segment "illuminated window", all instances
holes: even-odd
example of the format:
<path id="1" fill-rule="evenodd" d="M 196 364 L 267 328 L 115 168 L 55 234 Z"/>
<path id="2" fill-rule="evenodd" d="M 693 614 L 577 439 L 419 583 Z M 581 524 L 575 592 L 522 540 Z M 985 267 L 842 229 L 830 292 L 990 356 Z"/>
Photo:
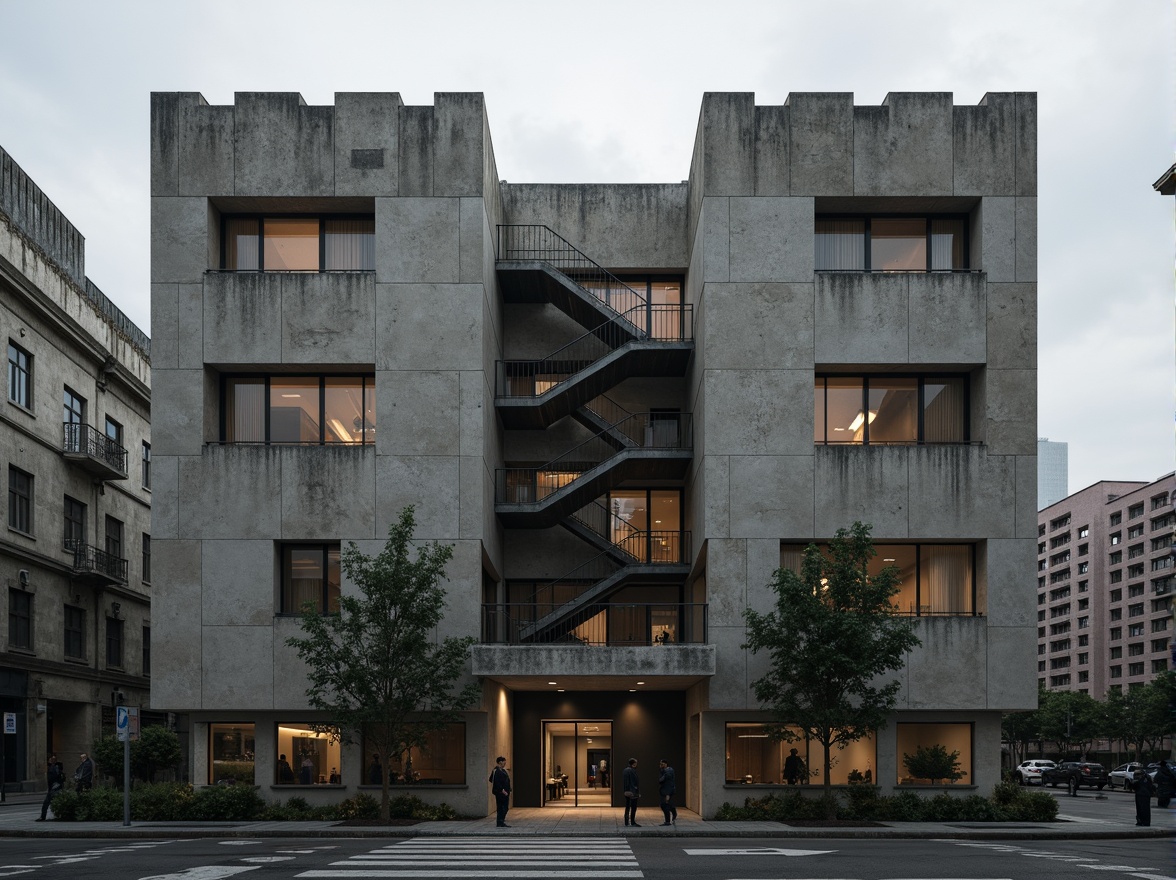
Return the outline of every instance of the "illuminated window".
<path id="1" fill-rule="evenodd" d="M 234 782 L 249 785 L 255 785 L 255 726 L 251 723 L 209 723 L 209 780 L 210 784 Z"/>
<path id="2" fill-rule="evenodd" d="M 727 723 L 726 728 L 726 768 L 725 779 L 727 784 L 780 784 L 786 781 L 785 764 L 794 748 L 802 763 L 799 778 L 800 784 L 824 785 L 823 748 L 817 743 L 805 740 L 797 728 L 791 728 L 796 738 L 791 742 L 771 738 L 763 723 Z M 840 785 L 856 782 L 876 781 L 876 747 L 874 737 L 869 735 L 839 750 L 834 750 L 835 761 L 830 771 L 831 784 Z"/>
<path id="3" fill-rule="evenodd" d="M 925 778 L 914 778 L 903 761 L 905 755 L 914 755 L 919 748 L 929 749 L 935 746 L 942 746 L 947 753 L 958 752 L 958 770 L 964 774 L 958 781 L 962 784 L 973 783 L 972 768 L 973 756 L 972 725 L 968 723 L 897 723 L 896 728 L 896 741 L 898 780 L 899 785 L 922 784 L 931 784 L 932 780 Z M 938 780 L 942 783 L 948 780 Z"/>

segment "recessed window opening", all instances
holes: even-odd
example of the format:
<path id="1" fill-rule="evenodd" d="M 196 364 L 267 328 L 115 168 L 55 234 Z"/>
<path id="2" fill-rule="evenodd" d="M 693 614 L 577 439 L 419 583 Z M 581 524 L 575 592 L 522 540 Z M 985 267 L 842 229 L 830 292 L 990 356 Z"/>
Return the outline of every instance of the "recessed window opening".
<path id="1" fill-rule="evenodd" d="M 222 270 L 238 272 L 306 272 L 375 271 L 375 240 L 374 217 L 236 216 L 224 218 L 222 235 Z"/>
<path id="2" fill-rule="evenodd" d="M 222 442 L 232 444 L 367 445 L 374 443 L 376 429 L 374 376 L 275 376 L 225 377 L 222 387 Z"/>
<path id="3" fill-rule="evenodd" d="M 969 443 L 969 420 L 968 381 L 966 376 L 867 376 L 817 375 L 815 382 L 814 442 L 819 445 L 909 445 Z"/>
<path id="4" fill-rule="evenodd" d="M 969 271 L 967 216 L 884 216 L 817 216 L 815 223 L 815 270 L 819 272 L 916 273 Z"/>

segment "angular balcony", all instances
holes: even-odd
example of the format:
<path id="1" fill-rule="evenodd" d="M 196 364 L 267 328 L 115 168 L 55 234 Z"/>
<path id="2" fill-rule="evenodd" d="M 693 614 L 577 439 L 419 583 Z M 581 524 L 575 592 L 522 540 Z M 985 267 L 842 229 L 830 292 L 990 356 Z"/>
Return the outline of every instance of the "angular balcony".
<path id="1" fill-rule="evenodd" d="M 94 546 L 79 542 L 68 543 L 66 549 L 73 552 L 72 570 L 75 581 L 94 586 L 108 586 L 127 583 L 128 561 L 101 550 Z"/>
<path id="2" fill-rule="evenodd" d="M 122 480 L 128 478 L 127 463 L 127 450 L 111 438 L 90 425 L 71 423 L 63 423 L 62 455 L 68 460 L 77 464 L 88 473 L 100 480 Z"/>

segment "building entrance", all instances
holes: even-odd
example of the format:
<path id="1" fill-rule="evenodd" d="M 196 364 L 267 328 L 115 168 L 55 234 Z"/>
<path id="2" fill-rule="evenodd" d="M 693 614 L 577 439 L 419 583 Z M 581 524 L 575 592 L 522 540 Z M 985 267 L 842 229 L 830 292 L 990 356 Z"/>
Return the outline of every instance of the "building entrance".
<path id="1" fill-rule="evenodd" d="M 543 721 L 542 775 L 545 779 L 543 805 L 557 805 L 562 807 L 585 806 L 605 807 L 611 805 L 611 790 L 613 782 L 612 739 L 612 720 L 578 720 Z"/>

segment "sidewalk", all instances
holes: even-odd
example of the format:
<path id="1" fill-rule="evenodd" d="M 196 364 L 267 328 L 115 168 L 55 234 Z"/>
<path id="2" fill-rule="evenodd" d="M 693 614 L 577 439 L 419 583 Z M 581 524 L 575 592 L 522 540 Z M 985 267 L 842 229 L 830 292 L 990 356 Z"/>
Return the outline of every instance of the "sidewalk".
<path id="1" fill-rule="evenodd" d="M 621 808 L 513 808 L 508 815 L 509 829 L 496 829 L 493 815 L 471 821 L 424 822 L 410 826 L 352 826 L 334 822 L 134 822 L 128 827 L 119 822 L 36 822 L 43 795 L 9 795 L 6 803 L 0 805 L 0 837 L 99 838 L 313 838 L 346 837 L 398 838 L 424 836 L 696 837 L 725 838 L 917 839 L 1040 840 L 1176 837 L 1176 811 L 1153 810 L 1153 827 L 1139 828 L 1129 821 L 1071 816 L 1053 823 L 879 823 L 877 827 L 794 827 L 775 822 L 706 820 L 680 807 L 678 823 L 671 828 L 658 827 L 662 816 L 656 807 L 643 808 L 638 818 L 644 820 L 639 828 L 624 828 Z"/>

